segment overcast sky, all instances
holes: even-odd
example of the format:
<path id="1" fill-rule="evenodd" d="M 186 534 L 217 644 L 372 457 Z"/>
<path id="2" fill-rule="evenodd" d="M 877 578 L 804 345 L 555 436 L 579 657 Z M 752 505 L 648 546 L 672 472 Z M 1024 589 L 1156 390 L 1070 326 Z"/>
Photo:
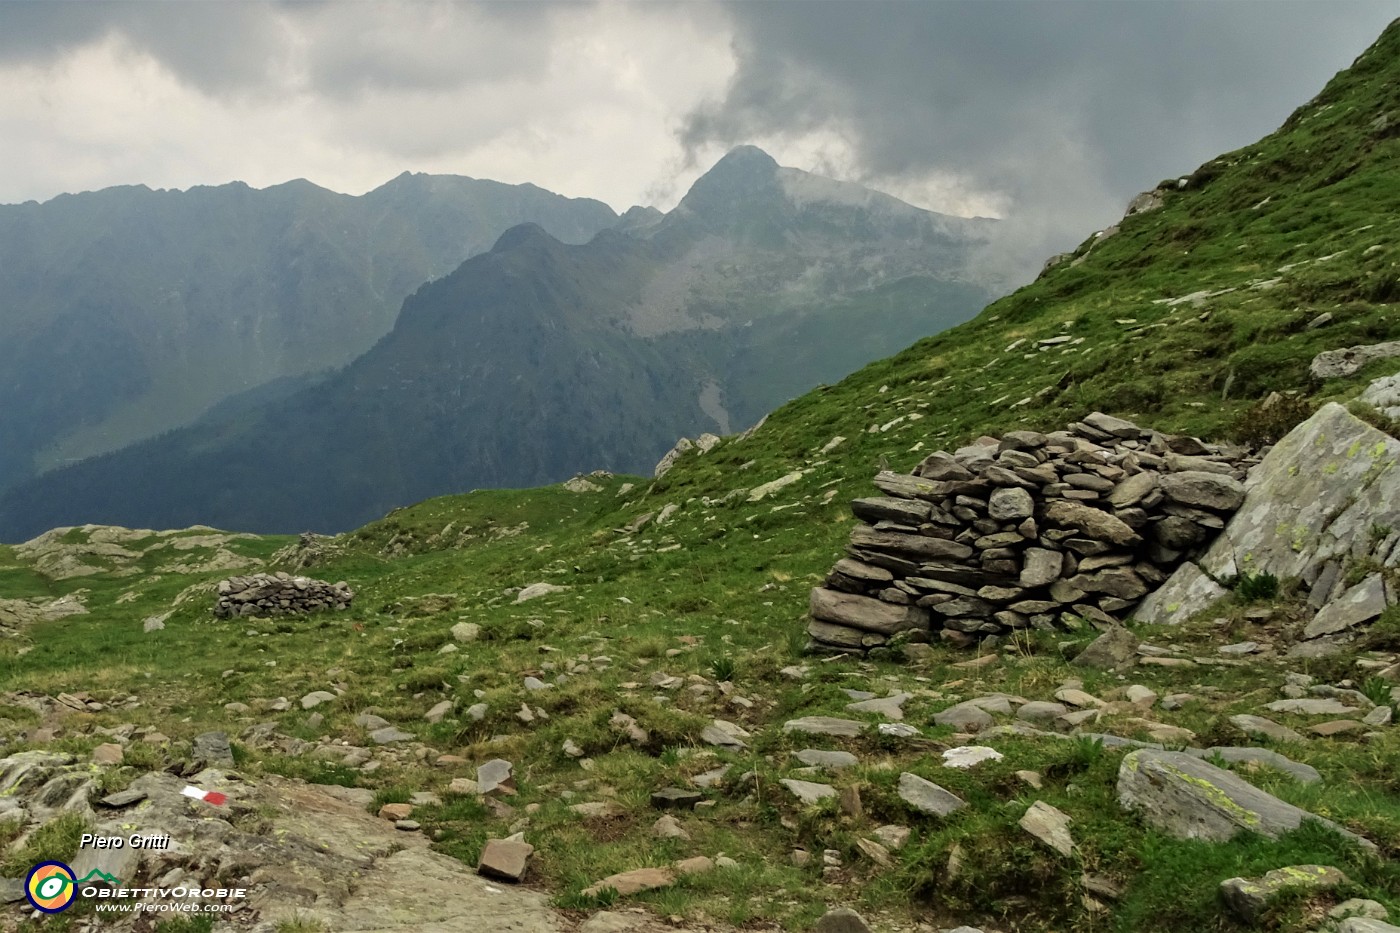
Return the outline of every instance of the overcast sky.
<path id="1" fill-rule="evenodd" d="M 0 1 L 0 203 L 129 183 L 179 188 L 238 180 L 260 187 L 300 177 L 339 191 L 361 193 L 408 169 L 534 183 L 568 195 L 599 197 L 620 211 L 637 202 L 668 209 L 702 170 L 738 142 L 759 144 L 784 164 L 871 184 L 932 210 L 1007 218 L 1038 248 L 1065 247 L 1117 218 L 1130 195 L 1270 132 L 1367 47 L 1398 11 L 1394 3 L 1365 0 L 1076 2 L 1072 0 L 906 2 L 586 3 L 270 2 L 29 3 Z"/>

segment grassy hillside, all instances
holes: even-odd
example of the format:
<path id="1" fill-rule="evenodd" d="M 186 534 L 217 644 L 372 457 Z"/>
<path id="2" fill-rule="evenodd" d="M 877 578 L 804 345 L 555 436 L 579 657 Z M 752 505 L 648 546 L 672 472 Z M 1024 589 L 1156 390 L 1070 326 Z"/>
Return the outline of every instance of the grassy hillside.
<path id="1" fill-rule="evenodd" d="M 1274 135 L 1165 184 L 1161 209 L 1130 217 L 971 322 L 780 407 L 754 434 L 684 458 L 664 478 L 592 477 L 599 491 L 489 491 L 425 501 L 335 540 L 336 553 L 308 572 L 356 587 L 355 608 L 335 618 L 214 622 L 208 596 L 182 603 L 159 633 L 140 634 L 140 619 L 167 608 L 177 583 L 151 575 L 48 583 L 0 548 L 0 581 L 16 595 L 87 588 L 93 616 L 38 626 L 0 645 L 0 681 L 25 691 L 140 695 L 142 707 L 96 720 L 156 725 L 178 741 L 149 757 L 158 765 L 196 732 L 273 720 L 286 735 L 366 742 L 353 717 L 369 709 L 414 733 L 434 751 L 515 761 L 520 792 L 505 815 L 464 796 L 415 812 L 441 848 L 473 862 L 484 839 L 521 825 L 538 852 L 534 878 L 570 907 L 593 906 L 580 890 L 608 873 L 689 855 L 726 853 L 740 864 L 637 898 L 659 913 L 804 930 L 827 904 L 848 903 L 894 922 L 973 923 L 1000 930 L 1242 931 L 1214 893 L 1221 879 L 1309 861 L 1343 867 L 1352 881 L 1337 895 L 1374 897 L 1400 917 L 1400 736 L 1392 726 L 1378 740 L 1312 739 L 1278 748 L 1323 772 L 1321 784 L 1301 785 L 1265 768 L 1249 780 L 1373 839 L 1385 858 L 1372 860 L 1328 833 L 1304 829 L 1276 842 L 1247 837 L 1222 845 L 1171 840 L 1121 812 L 1112 790 L 1122 752 L 1085 741 L 997 739 L 1005 759 L 962 773 L 939 767 L 951 729 L 931 725 L 931 715 L 958 700 L 996 691 L 1042 700 L 1072 676 L 1097 697 L 1116 699 L 1130 682 L 1195 698 L 1160 721 L 1193 732 L 1195 745 L 1236 744 L 1225 719 L 1274 699 L 1287 671 L 1364 682 L 1352 658 L 1133 670 L 1128 679 L 1064 665 L 1089 635 L 1030 635 L 979 666 L 942 646 L 918 664 L 802 658 L 807 593 L 837 558 L 852 525 L 846 502 L 866 493 L 879 465 L 908 470 L 926 452 L 1017 427 L 1055 428 L 1096 408 L 1159 428 L 1214 437 L 1283 431 L 1253 410 L 1269 392 L 1297 393 L 1293 419 L 1324 398 L 1348 398 L 1368 379 L 1400 368 L 1395 360 L 1322 385 L 1309 380 L 1308 363 L 1318 351 L 1400 337 L 1400 32 L 1397 25 Z M 470 767 L 403 761 L 366 773 L 310 756 L 289 757 L 242 743 L 244 768 L 375 787 L 386 802 L 472 774 Z M 868 738 L 849 742 L 784 734 L 783 721 L 808 714 L 848 715 L 846 689 L 911 691 L 903 713 L 932 744 Z M 1200 623 L 1141 637 L 1189 659 L 1244 638 L 1271 641 L 1299 609 L 1282 600 L 1224 605 Z M 855 751 L 862 764 L 828 781 L 860 790 L 865 817 L 845 815 L 833 800 L 802 808 L 776 781 L 799 773 L 789 753 L 809 744 Z M 692 841 L 654 839 L 647 794 L 727 762 L 735 767 L 707 811 L 681 815 Z M 910 814 L 893 791 L 900 770 L 921 772 L 971 803 L 946 822 Z M 1078 854 L 1065 860 L 1036 845 L 1016 825 L 1032 798 L 1070 813 Z M 1290 898 L 1267 918 L 1274 930 L 1313 930 L 1331 900 Z M 881 866 L 858 845 L 880 823 L 908 824 L 912 841 Z M 712 750 L 699 737 L 714 716 L 750 730 L 749 750 Z M 295 697 L 339 683 L 344 692 L 321 726 L 310 726 Z M 1363 646 L 1382 655 L 1400 650 L 1400 621 L 1391 610 Z M 567 806 L 602 799 L 621 804 L 616 817 L 581 821 Z M 1153 733 L 1122 711 L 1095 727 L 1133 738 Z M 648 735 L 635 744 L 609 724 L 616 711 L 631 715 Z M 480 625 L 480 638 L 442 654 L 460 621 Z M 516 604 L 517 589 L 540 581 L 570 589 Z M 425 724 L 424 711 L 445 698 L 457 705 L 442 724 Z M 749 490 L 795 472 L 801 478 L 759 500 Z M 561 671 L 573 675 L 543 691 L 526 690 L 526 675 L 554 682 Z M 1046 786 L 1033 794 L 1015 771 L 1037 770 Z M 84 750 L 100 739 L 71 733 L 57 744 Z M 291 697 L 289 712 L 259 712 L 260 701 Z M 839 852 L 841 867 L 823 876 L 822 850 Z M 626 527 L 674 505 L 668 522 Z M 568 739 L 588 757 L 591 771 L 562 750 Z M 804 868 L 790 859 L 799 845 L 815 856 Z M 464 712 L 478 702 L 488 707 L 479 721 Z"/>

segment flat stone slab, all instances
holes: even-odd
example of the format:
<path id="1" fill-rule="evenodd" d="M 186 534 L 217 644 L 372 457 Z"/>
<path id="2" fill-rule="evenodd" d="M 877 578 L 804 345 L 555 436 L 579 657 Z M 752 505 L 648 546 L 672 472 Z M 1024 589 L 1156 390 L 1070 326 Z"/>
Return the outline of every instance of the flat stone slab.
<path id="1" fill-rule="evenodd" d="M 651 805 L 658 810 L 677 809 L 693 810 L 698 803 L 703 799 L 703 795 L 695 791 L 673 787 L 668 787 L 654 792 L 650 796 Z"/>
<path id="2" fill-rule="evenodd" d="M 413 735 L 395 727 L 390 726 L 378 729 L 370 733 L 371 740 L 380 745 L 413 740 Z"/>
<path id="3" fill-rule="evenodd" d="M 1266 738 L 1282 742 L 1301 742 L 1306 741 L 1302 735 L 1291 729 L 1266 718 L 1245 714 L 1230 716 L 1228 721 L 1243 733 L 1252 738 Z"/>
<path id="4" fill-rule="evenodd" d="M 1305 820 L 1317 821 L 1374 852 L 1375 844 L 1332 822 L 1272 796 L 1232 773 L 1184 753 L 1141 748 L 1127 754 L 1120 765 L 1117 791 L 1119 802 L 1125 809 L 1139 813 L 1146 823 L 1177 838 L 1226 842 L 1245 829 L 1273 838 L 1298 827 Z"/>
<path id="5" fill-rule="evenodd" d="M 1332 698 L 1299 698 L 1274 701 L 1264 707 L 1270 711 L 1303 715 L 1339 715 L 1360 712 L 1358 707 L 1348 706 L 1340 701 Z"/>
<path id="6" fill-rule="evenodd" d="M 782 728 L 785 733 L 796 732 L 844 737 L 858 737 L 865 729 L 867 724 L 857 721 L 825 716 L 809 716 L 787 721 Z"/>
<path id="7" fill-rule="evenodd" d="M 813 767 L 819 767 L 834 771 L 840 770 L 858 765 L 859 761 L 856 756 L 848 752 L 811 749 L 805 749 L 796 753 L 795 757 L 804 764 Z"/>
<path id="8" fill-rule="evenodd" d="M 898 795 L 909 805 L 922 812 L 942 817 L 950 815 L 966 806 L 965 802 L 947 790 L 923 778 L 908 772 L 900 774 L 898 786 Z"/>
<path id="9" fill-rule="evenodd" d="M 1074 843 L 1068 828 L 1071 818 L 1054 806 L 1036 800 L 1017 823 L 1029 834 L 1053 850 L 1066 857 L 1073 855 Z"/>
<path id="10" fill-rule="evenodd" d="M 1253 763 L 1267 766 L 1288 774 L 1301 783 L 1315 783 L 1321 780 L 1321 774 L 1310 765 L 1294 761 L 1276 752 L 1266 749 L 1251 747 L 1227 747 L 1217 746 L 1207 749 L 1186 749 L 1187 753 L 1204 760 L 1217 756 L 1230 763 Z"/>
<path id="11" fill-rule="evenodd" d="M 750 737 L 750 733 L 731 721 L 715 719 L 701 731 L 701 739 L 711 745 L 739 749 L 743 749 L 749 747 L 743 740 Z"/>
<path id="12" fill-rule="evenodd" d="M 628 896 L 644 891 L 669 886 L 675 882 L 676 876 L 671 868 L 641 868 L 608 876 L 583 890 L 584 896 L 595 896 L 605 890 L 610 889 L 615 890 L 619 896 Z"/>
<path id="13" fill-rule="evenodd" d="M 1385 611 L 1388 605 L 1386 584 L 1381 574 L 1377 573 L 1369 576 L 1322 607 L 1304 629 L 1304 638 L 1310 639 L 1339 633 L 1377 618 Z"/>
<path id="14" fill-rule="evenodd" d="M 1223 901 L 1241 919 L 1252 925 L 1258 923 L 1272 905 L 1284 892 L 1301 890 L 1309 893 L 1332 889 L 1348 882 L 1346 875 L 1334 867 L 1315 865 L 1296 865 L 1273 870 L 1257 878 L 1232 878 L 1220 883 L 1220 893 Z"/>
<path id="15" fill-rule="evenodd" d="M 781 779 L 780 783 L 804 804 L 814 804 L 823 799 L 837 796 L 837 790 L 830 785 L 793 779 Z"/>
<path id="16" fill-rule="evenodd" d="M 848 711 L 874 713 L 896 721 L 903 719 L 902 705 L 914 696 L 908 693 L 897 693 L 887 697 L 867 699 L 849 704 L 845 707 Z"/>

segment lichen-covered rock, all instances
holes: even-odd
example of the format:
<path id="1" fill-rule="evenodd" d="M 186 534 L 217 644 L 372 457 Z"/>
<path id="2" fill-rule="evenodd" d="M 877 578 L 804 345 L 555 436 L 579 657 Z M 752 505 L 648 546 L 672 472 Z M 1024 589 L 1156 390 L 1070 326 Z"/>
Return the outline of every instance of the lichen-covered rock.
<path id="1" fill-rule="evenodd" d="M 1250 474 L 1245 499 L 1225 528 L 1195 564 L 1185 564 L 1139 608 L 1135 617 L 1146 622 L 1178 622 L 1225 593 L 1213 582 L 1246 573 L 1300 580 L 1317 615 L 1305 630 L 1306 638 L 1337 634 L 1376 617 L 1398 597 L 1378 579 L 1367 579 L 1348 592 L 1347 571 L 1355 565 L 1400 568 L 1400 441 L 1360 420 L 1336 403 L 1329 403 L 1282 439 Z"/>
<path id="2" fill-rule="evenodd" d="M 1226 842 L 1244 830 L 1274 838 L 1297 827 L 1305 820 L 1317 821 L 1374 852 L 1376 845 L 1330 821 L 1288 803 L 1253 786 L 1236 775 L 1184 753 L 1141 748 L 1126 755 L 1120 766 L 1117 789 L 1120 806 L 1138 814 L 1146 823 L 1176 838 Z"/>
<path id="3" fill-rule="evenodd" d="M 1225 904 L 1241 919 L 1250 924 L 1256 924 L 1283 893 L 1300 891 L 1311 893 L 1330 889 L 1349 883 L 1347 876 L 1335 867 L 1316 865 L 1297 865 L 1276 869 L 1256 878 L 1239 877 L 1228 879 L 1220 884 L 1220 895 Z"/>

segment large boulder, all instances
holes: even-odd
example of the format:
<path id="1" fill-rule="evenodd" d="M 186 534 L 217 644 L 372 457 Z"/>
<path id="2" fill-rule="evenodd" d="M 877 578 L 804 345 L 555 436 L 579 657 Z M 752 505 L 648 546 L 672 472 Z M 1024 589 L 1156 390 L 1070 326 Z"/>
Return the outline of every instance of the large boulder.
<path id="1" fill-rule="evenodd" d="M 1120 767 L 1117 790 L 1120 805 L 1139 814 L 1146 823 L 1176 838 L 1226 842 L 1245 830 L 1273 838 L 1298 827 L 1305 819 L 1318 822 L 1374 852 L 1376 845 L 1330 821 L 1288 803 L 1253 786 L 1236 775 L 1185 753 L 1141 748 L 1126 755 Z"/>
<path id="2" fill-rule="evenodd" d="M 1360 420 L 1340 405 L 1330 402 L 1284 437 L 1250 474 L 1243 504 L 1197 564 L 1183 564 L 1164 585 L 1140 605 L 1135 618 L 1147 622 L 1177 622 L 1225 593 L 1215 582 L 1246 573 L 1298 579 L 1309 589 L 1310 603 L 1324 614 L 1308 635 L 1330 634 L 1361 622 L 1353 610 L 1327 609 L 1327 604 L 1346 593 L 1345 569 L 1359 560 L 1394 568 L 1400 561 L 1400 441 Z M 1371 619 L 1380 601 L 1394 605 L 1396 593 L 1373 587 L 1347 596 Z"/>

